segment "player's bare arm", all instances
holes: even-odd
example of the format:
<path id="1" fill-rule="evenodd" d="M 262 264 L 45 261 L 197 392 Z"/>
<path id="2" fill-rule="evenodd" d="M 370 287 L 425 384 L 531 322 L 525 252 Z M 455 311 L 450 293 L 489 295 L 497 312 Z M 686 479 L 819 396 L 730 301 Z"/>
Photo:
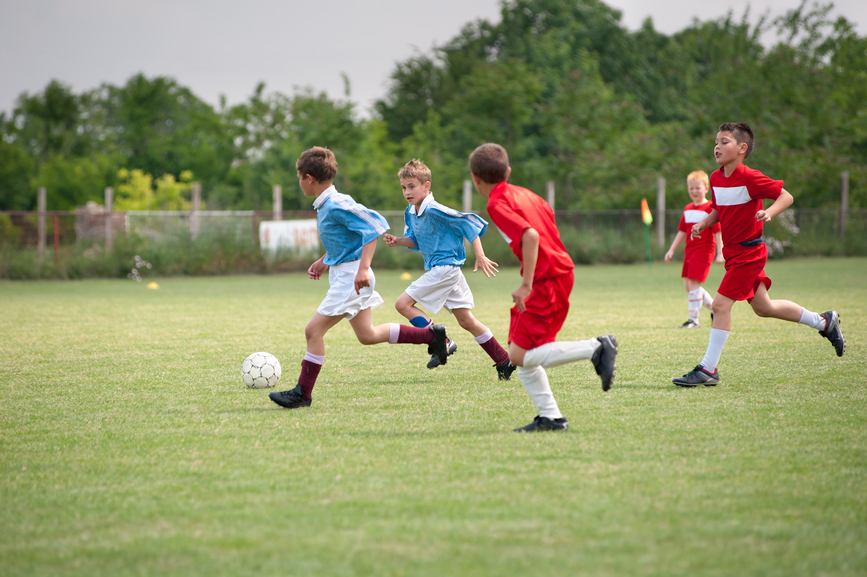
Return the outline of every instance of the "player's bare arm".
<path id="1" fill-rule="evenodd" d="M 354 282 L 356 293 L 359 294 L 361 289 L 370 286 L 370 266 L 376 247 L 376 238 L 365 245 L 362 249 L 362 254 L 359 263 L 359 267 Z"/>
<path id="2" fill-rule="evenodd" d="M 382 236 L 385 243 L 386 242 L 387 246 L 392 247 L 400 246 L 410 248 L 417 248 L 417 246 L 413 240 L 409 238 L 405 237 L 398 237 L 390 234 L 386 234 Z"/>
<path id="3" fill-rule="evenodd" d="M 794 200 L 792 195 L 784 189 L 782 189 L 779 197 L 766 209 L 758 211 L 755 216 L 756 220 L 764 222 L 768 222 L 785 210 L 792 204 Z"/>
<path id="4" fill-rule="evenodd" d="M 715 232 L 716 250 L 716 254 L 715 263 L 720 264 L 724 264 L 725 260 L 723 254 L 723 245 L 721 232 Z"/>
<path id="5" fill-rule="evenodd" d="M 512 293 L 513 301 L 520 312 L 525 312 L 524 300 L 529 296 L 532 291 L 533 281 L 538 257 L 539 241 L 539 234 L 534 228 L 528 228 L 523 231 L 521 244 L 523 256 L 523 275 L 521 285 Z"/>
<path id="6" fill-rule="evenodd" d="M 718 212 L 715 208 L 704 219 L 693 226 L 691 230 L 691 238 L 697 238 L 707 228 L 712 226 L 718 222 Z"/>
<path id="7" fill-rule="evenodd" d="M 670 263 L 671 259 L 673 256 L 674 252 L 686 238 L 686 233 L 682 231 L 678 231 L 669 249 L 665 255 L 664 259 L 666 263 Z"/>
<path id="8" fill-rule="evenodd" d="M 492 261 L 485 256 L 480 237 L 478 235 L 472 242 L 472 246 L 475 252 L 476 260 L 473 272 L 475 273 L 480 267 L 486 276 L 487 277 L 495 277 L 498 270 L 498 263 Z"/>
<path id="9" fill-rule="evenodd" d="M 321 257 L 310 266 L 307 272 L 309 277 L 314 280 L 319 280 L 324 272 L 329 266 L 324 264 L 324 260 L 327 254 Z"/>

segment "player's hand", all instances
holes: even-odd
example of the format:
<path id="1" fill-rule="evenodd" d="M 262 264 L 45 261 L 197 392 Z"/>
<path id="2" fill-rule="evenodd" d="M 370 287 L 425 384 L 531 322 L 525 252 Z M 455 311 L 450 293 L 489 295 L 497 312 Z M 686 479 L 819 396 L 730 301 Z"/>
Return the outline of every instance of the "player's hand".
<path id="1" fill-rule="evenodd" d="M 526 311 L 524 302 L 526 298 L 530 295 L 532 289 L 528 288 L 523 284 L 512 293 L 513 300 L 516 306 L 520 312 Z"/>
<path id="2" fill-rule="evenodd" d="M 384 234 L 383 239 L 389 247 L 393 247 L 398 246 L 398 237 L 395 236 L 390 234 Z"/>
<path id="3" fill-rule="evenodd" d="M 312 264 L 309 268 L 307 272 L 310 279 L 315 280 L 319 280 L 324 272 L 327 270 L 328 266 L 323 263 L 323 259 L 319 259 Z"/>
<path id="4" fill-rule="evenodd" d="M 487 278 L 495 277 L 498 272 L 498 263 L 491 260 L 484 256 L 477 256 L 473 271 L 474 273 L 480 268 L 480 266 Z"/>
<path id="5" fill-rule="evenodd" d="M 725 260 L 722 254 L 718 254 L 720 255 L 717 255 L 714 262 L 717 264 L 724 264 L 725 262 Z"/>
<path id="6" fill-rule="evenodd" d="M 670 263 L 671 259 L 673 256 L 673 251 L 670 250 L 665 254 L 664 259 L 666 263 Z"/>
<path id="7" fill-rule="evenodd" d="M 356 275 L 354 283 L 355 289 L 357 294 L 360 294 L 360 289 L 370 286 L 370 279 L 369 268 L 364 270 L 359 270 Z"/>
<path id="8" fill-rule="evenodd" d="M 756 213 L 755 218 L 757 220 L 763 222 L 767 222 L 771 221 L 771 217 L 767 214 L 765 210 L 761 210 Z"/>
<path id="9" fill-rule="evenodd" d="M 691 230 L 691 238 L 693 239 L 697 238 L 701 235 L 705 228 L 704 224 L 701 222 L 694 224 Z"/>

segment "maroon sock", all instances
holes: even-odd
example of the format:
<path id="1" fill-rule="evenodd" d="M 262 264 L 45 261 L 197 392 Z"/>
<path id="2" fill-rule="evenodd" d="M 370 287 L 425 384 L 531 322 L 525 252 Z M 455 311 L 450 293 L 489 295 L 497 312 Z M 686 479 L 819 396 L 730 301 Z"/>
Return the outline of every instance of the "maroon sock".
<path id="1" fill-rule="evenodd" d="M 302 370 L 297 383 L 303 388 L 303 399 L 307 400 L 311 399 L 314 386 L 322 365 L 303 359 L 301 364 Z"/>
<path id="2" fill-rule="evenodd" d="M 509 360 L 508 354 L 493 336 L 491 339 L 484 343 L 479 344 L 497 365 L 501 365 Z"/>
<path id="3" fill-rule="evenodd" d="M 404 325 L 400 325 L 399 328 L 398 343 L 423 344 L 429 344 L 433 339 L 433 331 L 428 328 L 420 328 Z"/>

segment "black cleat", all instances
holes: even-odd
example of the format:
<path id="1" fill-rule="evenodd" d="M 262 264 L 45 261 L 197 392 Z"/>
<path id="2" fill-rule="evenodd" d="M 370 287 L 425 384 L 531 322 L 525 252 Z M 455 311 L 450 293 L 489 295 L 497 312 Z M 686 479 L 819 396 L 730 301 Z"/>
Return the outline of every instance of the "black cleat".
<path id="1" fill-rule="evenodd" d="M 702 384 L 706 386 L 714 386 L 719 384 L 719 373 L 717 368 L 712 374 L 699 364 L 690 372 L 680 377 L 674 378 L 672 382 L 678 386 L 685 387 L 695 387 Z"/>
<path id="2" fill-rule="evenodd" d="M 568 423 L 567 419 L 563 418 L 550 419 L 550 418 L 537 415 L 531 423 L 523 427 L 513 429 L 513 431 L 521 433 L 526 432 L 560 431 L 564 431 L 568 429 Z"/>
<path id="3" fill-rule="evenodd" d="M 617 354 L 618 341 L 614 335 L 604 335 L 596 338 L 601 344 L 592 355 L 591 360 L 597 373 L 601 379 L 603 392 L 610 389 L 613 382 L 615 371 L 615 358 Z"/>
<path id="4" fill-rule="evenodd" d="M 304 407 L 308 407 L 312 404 L 312 399 L 303 400 L 303 390 L 300 384 L 293 389 L 288 391 L 274 392 L 269 393 L 269 399 L 275 403 L 285 408 L 290 409 Z"/>
<path id="5" fill-rule="evenodd" d="M 430 343 L 428 349 L 428 353 L 437 356 L 441 366 L 447 364 L 448 350 L 448 340 L 446 336 L 446 327 L 442 324 L 434 324 L 431 328 L 433 335 L 433 339 Z"/>
<path id="6" fill-rule="evenodd" d="M 427 369 L 433 369 L 440 366 L 439 358 L 436 354 L 432 354 L 431 358 L 427 364 Z M 447 338 L 447 352 L 448 356 L 452 355 L 456 352 L 457 348 L 457 344 L 452 340 Z"/>
<path id="7" fill-rule="evenodd" d="M 682 329 L 688 329 L 701 327 L 700 322 L 692 320 L 693 319 L 689 319 L 681 325 L 678 327 Z"/>
<path id="8" fill-rule="evenodd" d="M 826 320 L 826 327 L 824 331 L 819 331 L 820 335 L 828 339 L 834 347 L 838 357 L 842 357 L 845 350 L 845 341 L 839 326 L 841 322 L 837 311 L 827 311 L 819 315 Z"/>
<path id="9" fill-rule="evenodd" d="M 498 374 L 498 380 L 505 381 L 509 381 L 511 374 L 518 368 L 508 360 L 500 365 L 495 364 L 493 365 L 496 369 Z"/>

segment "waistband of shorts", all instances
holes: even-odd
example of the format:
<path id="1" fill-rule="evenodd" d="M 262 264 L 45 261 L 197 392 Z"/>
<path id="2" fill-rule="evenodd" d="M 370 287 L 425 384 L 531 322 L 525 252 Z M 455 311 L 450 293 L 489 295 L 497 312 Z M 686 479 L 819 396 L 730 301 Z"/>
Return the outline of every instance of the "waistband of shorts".
<path id="1" fill-rule="evenodd" d="M 763 236 L 758 237 L 758 238 L 738 243 L 740 245 L 746 247 L 750 247 L 757 246 L 763 243 Z"/>
<path id="2" fill-rule="evenodd" d="M 337 271 L 349 269 L 358 269 L 360 262 L 360 260 L 355 260 L 353 261 L 349 261 L 345 262 L 335 265 L 331 265 L 330 268 L 332 270 L 337 270 Z"/>

